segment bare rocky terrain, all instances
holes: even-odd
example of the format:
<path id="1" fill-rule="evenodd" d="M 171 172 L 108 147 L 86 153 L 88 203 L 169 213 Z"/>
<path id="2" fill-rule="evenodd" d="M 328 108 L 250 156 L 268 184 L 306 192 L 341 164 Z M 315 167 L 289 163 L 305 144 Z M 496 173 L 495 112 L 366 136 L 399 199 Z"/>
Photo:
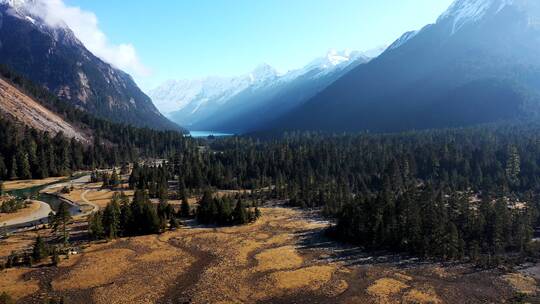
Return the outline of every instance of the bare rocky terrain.
<path id="1" fill-rule="evenodd" d="M 28 126 L 38 130 L 45 131 L 55 134 L 61 132 L 66 136 L 70 138 L 74 138 L 81 142 L 88 142 L 88 137 L 75 127 L 61 118 L 61 117 L 47 109 L 31 98 L 21 92 L 16 88 L 2 79 L 0 79 L 0 110 L 15 119 L 23 123 Z"/>

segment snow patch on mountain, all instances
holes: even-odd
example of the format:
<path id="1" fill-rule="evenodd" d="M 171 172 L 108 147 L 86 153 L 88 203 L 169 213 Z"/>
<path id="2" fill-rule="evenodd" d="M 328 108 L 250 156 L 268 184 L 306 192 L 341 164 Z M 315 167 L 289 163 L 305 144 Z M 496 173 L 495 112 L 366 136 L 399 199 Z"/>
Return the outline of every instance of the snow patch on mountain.
<path id="1" fill-rule="evenodd" d="M 488 12 L 492 11 L 496 13 L 500 12 L 505 6 L 513 4 L 515 0 L 456 0 L 448 9 L 448 10 L 441 15 L 437 21 L 439 23 L 449 20 L 453 22 L 451 34 L 454 34 L 467 24 L 475 22 L 482 19 Z"/>
<path id="2" fill-rule="evenodd" d="M 265 64 L 260 65 L 256 68 L 249 74 L 249 78 L 252 83 L 260 83 L 265 82 L 269 80 L 272 80 L 278 77 L 278 72 L 271 66 L 265 63 Z"/>
<path id="3" fill-rule="evenodd" d="M 290 71 L 281 75 L 271 66 L 267 64 L 262 64 L 246 75 L 235 77 L 210 77 L 194 80 L 171 80 L 148 92 L 154 103 L 162 113 L 169 116 L 173 112 L 185 110 L 193 114 L 197 113 L 205 104 L 214 103 L 218 105 L 223 104 L 241 92 L 247 89 L 253 89 L 291 81 L 303 75 L 310 73 L 314 73 L 313 77 L 320 77 L 338 69 L 342 69 L 354 62 L 361 59 L 367 60 L 363 53 L 350 51 L 341 51 L 331 50 L 324 56 L 313 61 L 301 69 Z"/>
<path id="4" fill-rule="evenodd" d="M 25 16 L 27 17 L 25 18 L 33 24 L 36 24 L 36 20 L 33 18 L 29 16 Z"/>
<path id="5" fill-rule="evenodd" d="M 35 1 L 29 0 L 0 0 L 0 4 L 5 4 L 10 6 L 14 8 L 18 8 L 26 6 L 33 3 Z"/>
<path id="6" fill-rule="evenodd" d="M 301 76 L 309 73 L 313 73 L 313 78 L 322 77 L 337 70 L 343 69 L 360 60 L 363 62 L 368 61 L 370 57 L 366 56 L 365 53 L 356 51 L 346 50 L 341 51 L 331 50 L 323 57 L 317 58 L 302 68 L 285 73 L 279 80 L 282 82 L 292 81 Z M 373 53 L 373 54 L 378 56 L 381 52 Z"/>
<path id="7" fill-rule="evenodd" d="M 172 112 L 181 110 L 189 106 L 192 113 L 196 112 L 205 104 L 209 102 L 215 102 L 220 105 L 232 97 L 251 86 L 259 85 L 274 80 L 278 77 L 277 71 L 266 63 L 258 67 L 251 72 L 245 75 L 237 77 L 218 77 L 214 76 L 193 80 L 169 80 L 155 89 L 148 92 L 155 104 L 161 112 L 167 115 Z"/>
<path id="8" fill-rule="evenodd" d="M 316 59 L 306 66 L 303 70 L 317 69 L 324 70 L 331 69 L 341 64 L 349 62 L 359 56 L 360 56 L 360 52 L 353 52 L 349 50 L 339 51 L 335 50 L 331 50 L 323 57 Z"/>
<path id="9" fill-rule="evenodd" d="M 396 49 L 398 48 L 407 42 L 411 39 L 415 37 L 420 31 L 409 31 L 402 35 L 401 37 L 388 47 L 389 50 Z"/>

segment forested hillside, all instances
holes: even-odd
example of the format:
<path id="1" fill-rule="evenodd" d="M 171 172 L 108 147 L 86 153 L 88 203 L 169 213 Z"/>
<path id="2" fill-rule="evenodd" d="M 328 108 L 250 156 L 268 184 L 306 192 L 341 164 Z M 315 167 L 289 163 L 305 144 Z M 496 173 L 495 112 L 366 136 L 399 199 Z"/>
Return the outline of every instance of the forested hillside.
<path id="1" fill-rule="evenodd" d="M 30 96 L 37 102 L 60 117 L 65 121 L 74 126 L 88 138 L 83 141 L 69 138 L 70 134 L 39 131 L 27 126 L 22 122 L 8 116 L 0 117 L 0 172 L 0 180 L 12 179 L 41 178 L 69 174 L 72 170 L 89 169 L 117 165 L 123 162 L 133 162 L 142 157 L 166 157 L 175 152 L 182 151 L 188 140 L 182 133 L 174 131 L 161 131 L 139 128 L 123 124 L 115 123 L 96 117 L 61 100 L 42 87 L 38 86 L 4 66 L 0 66 L 0 76 L 26 95 Z"/>

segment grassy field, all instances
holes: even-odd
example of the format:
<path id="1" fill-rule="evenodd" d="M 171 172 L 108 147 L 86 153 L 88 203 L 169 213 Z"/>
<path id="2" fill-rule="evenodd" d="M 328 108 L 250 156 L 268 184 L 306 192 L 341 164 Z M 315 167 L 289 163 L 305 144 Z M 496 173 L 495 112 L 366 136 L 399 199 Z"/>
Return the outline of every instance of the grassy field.
<path id="1" fill-rule="evenodd" d="M 186 225 L 180 229 L 159 235 L 137 237 L 90 245 L 80 254 L 62 260 L 59 267 L 39 267 L 4 270 L 0 274 L 0 292 L 6 291 L 24 303 L 40 303 L 47 297 L 64 297 L 68 303 L 465 303 L 500 303 L 502 299 L 511 299 L 518 291 L 537 292 L 534 279 L 515 274 L 506 274 L 497 270 L 479 272 L 465 265 L 445 266 L 433 264 L 398 263 L 391 259 L 378 261 L 356 248 L 343 246 L 327 241 L 322 232 L 328 223 L 311 220 L 304 212 L 277 207 L 262 208 L 263 216 L 253 225 L 219 228 Z M 30 244 L 36 232 L 29 232 L 0 242 L 0 247 L 21 248 Z M 0 251 L 0 257 L 10 253 L 8 249 Z"/>
<path id="2" fill-rule="evenodd" d="M 102 189 L 102 183 L 94 183 L 88 182 L 86 183 L 73 183 L 61 184 L 57 186 L 49 188 L 44 192 L 61 196 L 75 203 L 82 205 L 89 203 L 102 209 L 105 208 L 110 201 L 114 193 L 122 191 L 129 197 L 133 197 L 134 191 L 127 189 L 127 185 L 123 185 L 118 189 L 110 190 L 112 189 Z M 64 186 L 68 186 L 71 189 L 69 193 L 62 193 L 61 190 Z"/>
<path id="3" fill-rule="evenodd" d="M 50 184 L 64 179 L 67 177 L 53 177 L 49 178 L 43 179 L 21 180 L 13 181 L 8 181 L 4 182 L 5 191 L 19 190 L 22 189 Z"/>

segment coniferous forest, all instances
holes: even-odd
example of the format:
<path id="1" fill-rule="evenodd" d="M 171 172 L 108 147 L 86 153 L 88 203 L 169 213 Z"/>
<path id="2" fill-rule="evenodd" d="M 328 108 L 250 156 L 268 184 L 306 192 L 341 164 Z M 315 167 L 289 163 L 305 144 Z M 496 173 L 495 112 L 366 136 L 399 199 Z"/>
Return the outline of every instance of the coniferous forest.
<path id="1" fill-rule="evenodd" d="M 31 129 L 20 124 L 7 117 L 0 117 L 0 180 L 38 178 L 45 178 L 51 176 L 65 175 L 74 170 L 101 168 L 114 166 L 126 162 L 134 162 L 142 157 L 165 157 L 183 149 L 185 142 L 184 134 L 173 131 L 160 131 L 144 128 L 139 128 L 124 124 L 114 123 L 94 116 L 82 110 L 76 108 L 52 94 L 47 90 L 35 84 L 13 71 L 8 67 L 0 65 L 0 76 L 33 98 L 43 106 L 56 113 L 88 135 L 93 143 L 89 145 L 84 145 L 74 140 L 67 139 L 61 134 L 53 135 Z"/>
<path id="2" fill-rule="evenodd" d="M 353 134 L 291 133 L 272 138 L 250 136 L 202 140 L 192 139 L 180 133 L 141 129 L 106 121 L 74 108 L 6 69 L 1 68 L 2 76 L 72 123 L 91 131 L 93 144 L 86 144 L 30 129 L 8 119 L 0 120 L 0 180 L 37 178 L 64 175 L 76 170 L 112 167 L 128 162 L 135 163 L 129 181 L 130 188 L 139 190 L 135 204 L 123 211 L 119 202 L 92 219 L 96 238 L 121 235 L 135 235 L 162 231 L 163 223 L 176 216 L 159 214 L 149 203 L 148 198 L 169 199 L 169 181 L 176 180 L 177 198 L 184 199 L 190 195 L 202 195 L 195 215 L 201 223 L 227 225 L 251 222 L 258 217 L 256 205 L 246 204 L 245 199 L 232 197 L 218 198 L 208 194 L 211 189 L 234 190 L 251 190 L 250 201 L 279 200 L 296 207 L 317 209 L 337 222 L 330 234 L 344 241 L 359 244 L 371 250 L 387 250 L 452 260 L 470 259 L 491 265 L 510 253 L 520 256 L 534 254 L 531 244 L 535 228 L 539 226 L 540 162 L 540 125 L 534 123 L 491 125 L 471 128 L 412 132 L 396 134 Z M 148 224 L 138 226 L 129 221 L 123 223 L 115 218 L 137 214 Z M 139 165 L 140 159 L 163 158 L 169 160 L 158 166 Z"/>
<path id="3" fill-rule="evenodd" d="M 358 135 L 288 134 L 281 138 L 264 141 L 247 137 L 237 137 L 196 143 L 171 158 L 168 164 L 158 167 L 135 166 L 129 183 L 150 190 L 157 195 L 169 179 L 176 178 L 181 193 L 198 193 L 209 187 L 220 189 L 254 189 L 252 196 L 263 199 L 283 200 L 294 206 L 305 208 L 320 208 L 324 215 L 335 219 L 337 224 L 330 234 L 344 241 L 359 244 L 371 250 L 387 250 L 449 260 L 471 259 L 487 265 L 498 263 L 503 256 L 535 254 L 531 242 L 535 227 L 540 226 L 538 214 L 540 183 L 540 125 L 496 125 L 463 129 L 415 132 L 387 135 L 362 134 Z"/>

